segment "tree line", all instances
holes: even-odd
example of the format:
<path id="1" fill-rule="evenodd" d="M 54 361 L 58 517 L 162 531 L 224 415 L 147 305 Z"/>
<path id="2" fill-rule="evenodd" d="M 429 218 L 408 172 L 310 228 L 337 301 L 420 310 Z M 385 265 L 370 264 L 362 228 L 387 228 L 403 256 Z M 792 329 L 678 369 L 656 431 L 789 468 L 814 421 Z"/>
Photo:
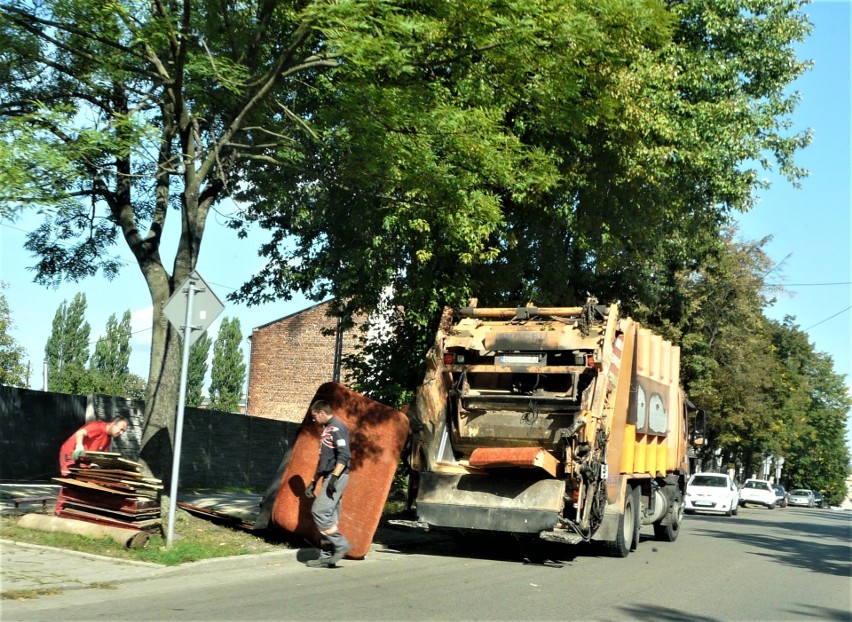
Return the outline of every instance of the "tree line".
<path id="1" fill-rule="evenodd" d="M 47 391 L 77 395 L 96 393 L 142 400 L 145 396 L 145 380 L 129 371 L 131 351 L 131 317 L 129 309 L 124 312 L 120 321 L 112 313 L 108 319 L 105 332 L 94 343 L 94 350 L 90 356 L 91 326 L 86 319 L 87 301 L 85 293 L 77 293 L 70 302 L 64 300 L 56 311 L 44 351 L 44 360 L 47 366 Z M 206 399 L 208 408 L 227 412 L 239 412 L 246 378 L 246 367 L 240 347 L 242 339 L 239 319 L 224 317 L 220 325 L 215 343 L 205 331 L 190 347 L 185 404 L 192 407 L 202 406 Z M 17 343 L 12 333 L 14 326 L 4 291 L 0 290 L 0 385 L 29 387 L 31 364 L 24 349 Z M 212 372 L 208 392 L 203 392 L 208 369 Z M 211 345 L 213 349 L 212 362 L 210 358 Z"/>
<path id="2" fill-rule="evenodd" d="M 693 394 L 706 398 L 715 443 L 733 459 L 750 464 L 766 451 L 814 448 L 831 434 L 833 457 L 814 458 L 807 473 L 848 460 L 838 452 L 837 418 L 848 396 L 839 397 L 792 319 L 776 326 L 760 314 L 771 295 L 752 271 L 736 276 L 741 258 L 760 262 L 760 243 L 739 243 L 726 233 L 739 214 L 752 208 L 769 168 L 795 184 L 804 174 L 795 157 L 811 141 L 810 131 L 789 129 L 799 95 L 790 85 L 810 67 L 794 50 L 812 28 L 801 3 L 784 0 L 563 0 L 220 2 L 189 0 L 151 3 L 48 0 L 0 4 L 5 52 L 0 61 L 0 127 L 5 138 L 0 166 L 0 211 L 40 210 L 45 222 L 28 237 L 36 282 L 50 284 L 102 273 L 109 279 L 122 266 L 109 251 L 116 242 L 128 246 L 147 285 L 154 311 L 142 457 L 167 478 L 181 358 L 180 339 L 161 312 L 163 305 L 196 266 L 210 211 L 230 204 L 229 224 L 239 236 L 256 226 L 270 235 L 257 251 L 264 263 L 230 299 L 250 303 L 290 298 L 297 291 L 312 300 L 334 299 L 334 313 L 345 319 L 387 308 L 381 342 L 371 342 L 353 362 L 362 390 L 389 403 L 405 403 L 422 376 L 423 360 L 443 305 L 462 306 L 473 295 L 483 304 L 574 306 L 590 295 L 620 303 L 640 320 L 667 332 L 684 346 L 684 378 Z M 178 232 L 176 252 L 166 259 L 162 242 L 166 227 Z"/>

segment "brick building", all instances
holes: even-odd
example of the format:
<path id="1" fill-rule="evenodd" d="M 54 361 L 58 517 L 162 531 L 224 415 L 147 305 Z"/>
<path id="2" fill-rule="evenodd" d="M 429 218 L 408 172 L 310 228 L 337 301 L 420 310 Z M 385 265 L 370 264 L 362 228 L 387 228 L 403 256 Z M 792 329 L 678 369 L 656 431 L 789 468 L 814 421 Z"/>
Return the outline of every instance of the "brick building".
<path id="1" fill-rule="evenodd" d="M 339 363 L 341 354 L 353 353 L 357 333 L 352 330 L 339 334 L 337 318 L 326 315 L 331 301 L 326 301 L 253 329 L 250 339 L 251 345 L 247 402 L 247 415 L 300 423 L 317 389 L 321 384 L 334 380 L 347 383 L 346 373 Z"/>

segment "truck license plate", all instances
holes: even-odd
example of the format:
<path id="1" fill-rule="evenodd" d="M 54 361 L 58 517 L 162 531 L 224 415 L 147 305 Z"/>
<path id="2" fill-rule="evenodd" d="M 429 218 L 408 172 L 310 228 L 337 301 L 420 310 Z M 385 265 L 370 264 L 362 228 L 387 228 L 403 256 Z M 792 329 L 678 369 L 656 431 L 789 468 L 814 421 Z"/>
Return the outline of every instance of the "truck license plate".
<path id="1" fill-rule="evenodd" d="M 539 364 L 541 360 L 540 355 L 507 354 L 504 354 L 499 357 L 500 362 L 504 364 L 519 364 L 532 365 Z"/>

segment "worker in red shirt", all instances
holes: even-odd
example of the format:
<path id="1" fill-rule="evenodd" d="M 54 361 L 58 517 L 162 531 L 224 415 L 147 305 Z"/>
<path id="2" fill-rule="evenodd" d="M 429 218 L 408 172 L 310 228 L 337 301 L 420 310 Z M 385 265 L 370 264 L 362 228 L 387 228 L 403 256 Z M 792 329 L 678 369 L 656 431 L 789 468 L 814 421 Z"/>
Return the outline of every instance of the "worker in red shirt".
<path id="1" fill-rule="evenodd" d="M 101 421 L 92 421 L 84 425 L 68 438 L 60 447 L 59 458 L 60 473 L 64 478 L 70 474 L 70 467 L 75 464 L 84 451 L 108 451 L 113 440 L 126 432 L 129 422 L 125 416 L 119 416 L 109 422 Z M 55 510 L 55 514 L 59 515 L 63 506 L 64 497 L 60 488 Z"/>

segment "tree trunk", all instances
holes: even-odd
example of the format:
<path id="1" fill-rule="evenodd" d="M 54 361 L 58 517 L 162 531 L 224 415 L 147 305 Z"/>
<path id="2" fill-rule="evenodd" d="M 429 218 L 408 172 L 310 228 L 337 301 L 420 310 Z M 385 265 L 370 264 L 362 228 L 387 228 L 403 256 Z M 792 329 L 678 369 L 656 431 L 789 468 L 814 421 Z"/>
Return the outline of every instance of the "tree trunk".
<path id="1" fill-rule="evenodd" d="M 176 416 L 179 399 L 183 344 L 181 332 L 171 325 L 163 311 L 164 306 L 195 268 L 203 234 L 207 207 L 200 206 L 196 200 L 197 193 L 186 191 L 183 211 L 182 232 L 171 276 L 167 274 L 158 256 L 149 263 L 140 266 L 149 288 L 153 309 L 150 367 L 146 395 L 140 457 L 145 468 L 153 476 L 161 479 L 168 490 L 171 485 Z"/>
<path id="2" fill-rule="evenodd" d="M 163 313 L 163 308 L 176 288 L 181 285 L 190 271 L 182 270 L 170 280 L 160 268 L 158 276 L 152 279 L 146 274 L 152 301 L 153 309 L 150 369 L 146 392 L 140 458 L 147 471 L 153 476 L 162 480 L 167 488 L 171 485 L 171 478 L 177 409 L 179 398 L 183 342 L 178 330 L 173 327 Z"/>

